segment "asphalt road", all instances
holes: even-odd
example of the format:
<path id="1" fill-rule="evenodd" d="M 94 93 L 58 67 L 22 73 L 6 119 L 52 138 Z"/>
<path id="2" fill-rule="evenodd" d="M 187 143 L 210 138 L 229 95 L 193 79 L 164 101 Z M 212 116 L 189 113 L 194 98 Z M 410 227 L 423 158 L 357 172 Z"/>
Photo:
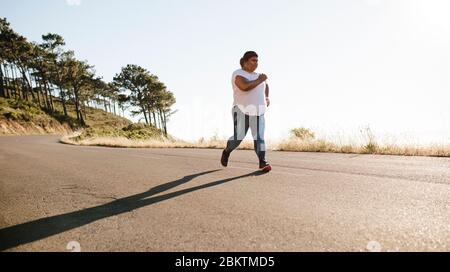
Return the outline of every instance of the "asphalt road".
<path id="1" fill-rule="evenodd" d="M 298 152 L 268 152 L 267 157 L 274 170 L 264 175 L 258 172 L 255 152 L 248 150 L 238 150 L 232 153 L 228 168 L 220 167 L 221 149 L 166 149 L 82 147 L 58 143 L 59 136 L 2 136 L 0 142 L 0 250 L 13 251 L 68 251 L 68 246 L 80 251 L 368 251 L 450 251 L 450 158 L 416 157 Z"/>

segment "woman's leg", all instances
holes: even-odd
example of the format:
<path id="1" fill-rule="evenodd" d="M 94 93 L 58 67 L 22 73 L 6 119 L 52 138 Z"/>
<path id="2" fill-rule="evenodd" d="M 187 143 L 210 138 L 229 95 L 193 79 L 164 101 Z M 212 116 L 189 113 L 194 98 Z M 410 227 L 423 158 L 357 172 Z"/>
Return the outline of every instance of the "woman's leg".
<path id="1" fill-rule="evenodd" d="M 264 136 L 265 126 L 265 122 L 264 113 L 263 115 L 257 116 L 250 116 L 250 127 L 252 132 L 252 136 L 254 141 L 254 149 L 256 154 L 257 154 L 260 164 L 262 163 L 266 163 L 265 158 L 266 149 Z"/>
<path id="2" fill-rule="evenodd" d="M 232 112 L 233 116 L 234 132 L 233 136 L 230 137 L 227 142 L 227 147 L 226 145 L 225 151 L 228 155 L 230 153 L 235 149 L 236 149 L 245 137 L 247 133 L 249 126 L 249 120 L 248 115 L 245 115 L 242 111 L 241 112 L 237 106 L 234 106 Z"/>

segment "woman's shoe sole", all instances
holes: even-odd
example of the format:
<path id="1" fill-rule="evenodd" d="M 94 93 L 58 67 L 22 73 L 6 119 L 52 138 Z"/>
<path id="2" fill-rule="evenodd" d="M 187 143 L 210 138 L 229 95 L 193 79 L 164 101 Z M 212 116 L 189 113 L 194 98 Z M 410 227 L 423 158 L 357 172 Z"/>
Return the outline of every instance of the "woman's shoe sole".
<path id="1" fill-rule="evenodd" d="M 265 167 L 259 169 L 263 172 L 268 172 L 272 170 L 271 166 L 270 165 L 266 165 L 268 166 L 263 166 Z"/>

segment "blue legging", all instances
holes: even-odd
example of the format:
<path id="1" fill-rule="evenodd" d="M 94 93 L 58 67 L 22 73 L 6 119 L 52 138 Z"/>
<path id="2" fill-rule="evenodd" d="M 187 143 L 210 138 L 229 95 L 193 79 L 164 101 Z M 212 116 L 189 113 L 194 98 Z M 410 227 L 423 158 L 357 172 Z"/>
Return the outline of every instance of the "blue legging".
<path id="1" fill-rule="evenodd" d="M 264 114 L 257 116 L 248 115 L 242 112 L 239 107 L 235 105 L 232 110 L 234 126 L 234 134 L 228 139 L 227 144 L 225 151 L 228 153 L 230 153 L 239 146 L 242 141 L 245 137 L 250 126 L 254 143 L 254 149 L 260 161 L 260 162 L 265 161 L 265 155 L 266 149 L 264 137 L 265 121 Z"/>

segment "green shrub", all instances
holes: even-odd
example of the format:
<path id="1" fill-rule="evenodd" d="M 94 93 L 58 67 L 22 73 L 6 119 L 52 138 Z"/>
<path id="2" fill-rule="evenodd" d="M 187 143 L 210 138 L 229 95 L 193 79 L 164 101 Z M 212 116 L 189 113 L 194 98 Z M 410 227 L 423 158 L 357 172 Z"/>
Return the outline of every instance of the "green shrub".
<path id="1" fill-rule="evenodd" d="M 125 137 L 129 138 L 130 139 L 146 139 L 157 138 L 161 138 L 162 134 L 162 132 L 158 129 L 152 126 L 140 123 L 134 123 L 136 124 L 131 124 L 122 128 L 122 130 L 124 133 Z"/>
<path id="2" fill-rule="evenodd" d="M 9 110 L 7 110 L 2 113 L 5 118 L 10 120 L 17 121 L 15 120 L 20 120 L 19 115 L 16 111 L 12 110 L 13 111 Z"/>
<path id="3" fill-rule="evenodd" d="M 300 127 L 302 128 L 297 128 L 291 129 L 290 133 L 293 138 L 297 138 L 303 140 L 311 140 L 315 138 L 315 133 L 310 130 L 306 128 Z"/>
<path id="4" fill-rule="evenodd" d="M 373 153 L 372 154 L 377 152 L 378 148 L 377 144 L 373 142 L 370 142 L 364 146 L 363 147 L 365 151 L 365 152 L 369 153 Z"/>
<path id="5" fill-rule="evenodd" d="M 102 137 L 124 137 L 130 139 L 144 140 L 147 139 L 162 139 L 163 135 L 160 130 L 152 126 L 140 123 L 130 124 L 122 128 L 106 127 L 90 127 L 85 129 L 75 140 L 80 140 L 85 138 Z"/>
<path id="6" fill-rule="evenodd" d="M 378 149 L 378 146 L 375 135 L 368 125 L 366 128 L 360 129 L 363 139 L 366 143 L 363 147 L 364 152 L 369 153 L 376 153 Z"/>

